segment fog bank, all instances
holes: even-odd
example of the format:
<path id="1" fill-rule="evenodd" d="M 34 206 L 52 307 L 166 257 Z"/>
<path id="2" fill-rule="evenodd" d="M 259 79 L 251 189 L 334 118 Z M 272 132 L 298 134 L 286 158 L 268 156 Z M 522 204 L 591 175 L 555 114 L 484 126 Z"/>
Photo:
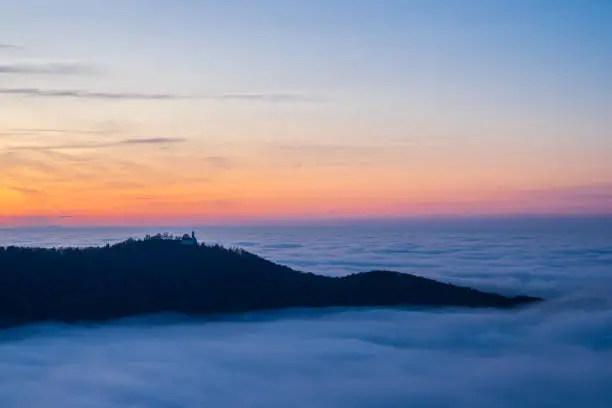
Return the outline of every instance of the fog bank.
<path id="1" fill-rule="evenodd" d="M 34 326 L 8 330 L 0 334 L 0 406 L 7 408 L 29 407 L 33 408 L 62 407 L 67 408 L 258 407 L 529 407 L 608 407 L 612 401 L 612 310 L 601 303 L 568 310 L 567 304 L 553 303 L 518 312 L 429 312 L 391 309 L 306 311 L 244 315 L 208 320 L 189 320 L 174 316 L 157 316 L 91 327 L 72 327 L 56 325 Z"/>

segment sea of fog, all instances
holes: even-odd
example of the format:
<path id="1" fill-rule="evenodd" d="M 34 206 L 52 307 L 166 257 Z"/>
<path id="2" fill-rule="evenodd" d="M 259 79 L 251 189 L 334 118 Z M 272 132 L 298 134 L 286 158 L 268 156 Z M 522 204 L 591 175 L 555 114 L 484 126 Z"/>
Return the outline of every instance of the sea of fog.
<path id="1" fill-rule="evenodd" d="M 199 240 L 240 247 L 301 270 L 333 275 L 378 269 L 392 269 L 505 293 L 543 296 L 551 300 L 525 310 L 501 311 L 374 309 L 295 310 L 198 319 L 167 315 L 128 319 L 110 324 L 83 326 L 45 324 L 0 331 L 0 408 L 77 408 L 324 407 L 612 407 L 612 221 L 608 219 L 525 220 L 437 221 L 358 225 L 283 227 L 217 227 L 195 228 Z M 187 233 L 185 228 L 78 228 L 0 229 L 0 245 L 70 246 L 99 245 L 156 232 Z"/>

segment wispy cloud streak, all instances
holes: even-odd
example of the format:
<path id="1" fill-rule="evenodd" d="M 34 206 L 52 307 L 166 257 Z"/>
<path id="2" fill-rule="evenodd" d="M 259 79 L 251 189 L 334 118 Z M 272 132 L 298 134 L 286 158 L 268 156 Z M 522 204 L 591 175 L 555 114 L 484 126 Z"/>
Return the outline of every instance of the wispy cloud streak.
<path id="1" fill-rule="evenodd" d="M 201 96 L 202 99 L 228 100 L 245 101 L 276 102 L 323 102 L 327 100 L 325 98 L 310 96 L 295 94 L 226 94 L 222 95 L 217 95 Z"/>
<path id="2" fill-rule="evenodd" d="M 162 145 L 180 143 L 186 142 L 188 140 L 181 138 L 144 138 L 140 139 L 126 139 L 112 142 L 100 143 L 76 143 L 52 145 L 16 146 L 10 147 L 9 150 L 14 151 L 48 151 L 59 150 L 82 149 L 93 149 L 132 145 Z"/>
<path id="3" fill-rule="evenodd" d="M 33 97 L 64 98 L 94 99 L 103 100 L 166 100 L 187 99 L 191 97 L 171 94 L 155 94 L 133 93 L 96 92 L 85 91 L 81 90 L 45 90 L 38 88 L 0 88 L 0 94 L 7 95 L 16 95 Z"/>
<path id="4" fill-rule="evenodd" d="M 38 88 L 0 88 L 0 95 L 10 95 L 47 98 L 72 98 L 96 100 L 182 100 L 187 99 L 229 101 L 276 102 L 324 102 L 324 98 L 311 97 L 306 95 L 294 94 L 271 94 L 262 93 L 244 94 L 196 95 L 187 95 L 167 93 L 144 93 L 122 92 L 103 92 L 82 90 L 60 89 L 51 90 Z"/>
<path id="5" fill-rule="evenodd" d="M 98 135 L 112 134 L 119 133 L 119 129 L 117 128 L 107 127 L 109 128 L 89 129 L 80 129 L 58 128 L 10 128 L 0 131 L 0 137 L 5 136 L 48 136 L 71 135 L 77 134 Z"/>
<path id="6" fill-rule="evenodd" d="M 165 138 L 162 137 L 158 138 L 149 138 L 131 139 L 127 139 L 120 142 L 118 144 L 132 145 L 137 144 L 167 144 L 180 143 L 185 142 L 185 139 L 179 138 Z"/>
<path id="7" fill-rule="evenodd" d="M 0 43 L 0 50 L 4 49 L 7 50 L 17 50 L 22 49 L 22 48 L 16 45 L 5 43 Z"/>
<path id="8" fill-rule="evenodd" d="M 0 74 L 11 74 L 34 75 L 65 75 L 88 74 L 95 72 L 93 68 L 81 64 L 73 63 L 58 63 L 36 64 L 0 64 Z"/>

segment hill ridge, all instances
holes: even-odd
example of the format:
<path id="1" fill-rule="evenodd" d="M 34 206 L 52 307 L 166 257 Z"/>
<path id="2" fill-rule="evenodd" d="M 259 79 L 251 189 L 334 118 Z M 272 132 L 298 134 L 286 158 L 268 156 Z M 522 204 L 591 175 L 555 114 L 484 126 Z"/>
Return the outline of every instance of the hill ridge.
<path id="1" fill-rule="evenodd" d="M 170 312 L 191 315 L 203 315 L 301 307 L 417 306 L 422 307 L 514 307 L 541 300 L 526 296 L 509 297 L 399 272 L 380 270 L 333 277 L 298 271 L 263 258 L 241 248 L 226 248 L 218 244 L 195 243 L 189 246 L 180 238 L 165 234 L 127 240 L 116 244 L 97 247 L 42 248 L 13 246 L 0 248 L 0 324 L 7 326 L 46 321 L 76 322 L 99 321 L 146 314 Z"/>

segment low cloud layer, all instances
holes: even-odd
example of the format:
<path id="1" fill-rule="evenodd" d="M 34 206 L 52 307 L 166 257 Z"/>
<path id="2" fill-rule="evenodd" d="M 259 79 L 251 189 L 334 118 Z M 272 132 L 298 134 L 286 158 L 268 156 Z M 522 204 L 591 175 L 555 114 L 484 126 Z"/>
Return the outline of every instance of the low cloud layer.
<path id="1" fill-rule="evenodd" d="M 91 327 L 43 325 L 0 331 L 0 405 L 4 408 L 38 407 L 94 408 L 237 407 L 294 408 L 371 407 L 533 408 L 546 406 L 608 408 L 612 402 L 612 303 L 609 299 L 612 257 L 610 220 L 532 220 L 528 221 L 410 224 L 402 226 L 278 228 L 203 228 L 196 231 L 200 240 L 238 246 L 305 270 L 335 275 L 378 268 L 396 269 L 485 288 L 497 288 L 511 293 L 544 294 L 551 300 L 530 309 L 515 311 L 427 311 L 388 309 L 293 311 L 230 316 L 209 320 L 192 320 L 174 316 L 147 317 Z M 6 230 L 0 237 L 0 245 L 11 243 L 44 245 L 101 244 L 160 230 L 152 228 L 62 229 Z"/>
<path id="2" fill-rule="evenodd" d="M 611 346 L 605 340 L 611 333 L 612 314 L 611 310 L 585 311 L 558 310 L 554 308 L 519 312 L 428 312 L 389 310 L 317 312 L 292 312 L 243 316 L 213 321 L 188 321 L 170 317 L 159 317 L 91 328 L 71 328 L 59 326 L 39 326 L 0 332 L 0 404 L 6 408 L 62 406 L 66 408 L 189 407 L 213 406 L 226 407 L 306 408 L 359 407 L 525 407 L 608 407 L 612 399 Z"/>

